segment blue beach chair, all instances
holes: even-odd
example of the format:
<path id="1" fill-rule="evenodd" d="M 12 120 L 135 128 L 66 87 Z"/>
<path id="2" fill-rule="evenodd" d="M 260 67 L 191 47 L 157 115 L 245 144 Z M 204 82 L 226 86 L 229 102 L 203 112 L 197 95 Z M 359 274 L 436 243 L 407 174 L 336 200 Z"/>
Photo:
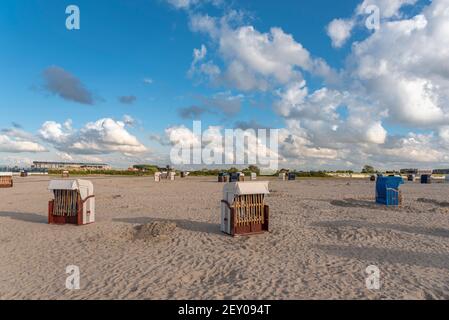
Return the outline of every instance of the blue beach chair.
<path id="1" fill-rule="evenodd" d="M 388 206 L 400 206 L 402 202 L 402 196 L 399 188 L 404 182 L 402 177 L 390 176 L 388 177 L 378 177 L 376 184 L 376 203 Z"/>

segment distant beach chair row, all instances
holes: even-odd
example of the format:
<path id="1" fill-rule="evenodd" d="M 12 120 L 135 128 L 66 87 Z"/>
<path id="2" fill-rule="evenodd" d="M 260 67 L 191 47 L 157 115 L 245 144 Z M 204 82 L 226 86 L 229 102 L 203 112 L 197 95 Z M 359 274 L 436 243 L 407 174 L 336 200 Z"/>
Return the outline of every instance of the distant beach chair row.
<path id="1" fill-rule="evenodd" d="M 232 236 L 257 234 L 269 231 L 269 223 L 270 213 L 269 208 L 265 201 L 269 193 L 269 182 L 244 182 L 245 175 L 241 173 L 235 173 L 230 175 L 222 174 L 218 177 L 229 177 L 230 182 L 223 186 L 223 199 L 221 203 L 221 231 Z M 94 187 L 91 181 L 78 179 L 50 180 L 48 188 L 53 194 L 53 198 L 48 202 L 48 224 L 68 224 L 83 225 L 95 223 L 95 202 Z M 376 180 L 375 197 L 376 203 L 387 206 L 400 206 L 403 200 L 400 186 L 405 183 L 401 176 L 378 176 Z M 12 173 L 0 173 L 0 186 L 12 186 Z M 167 172 L 163 178 L 174 180 L 175 172 Z M 424 178 L 422 183 L 427 183 L 428 179 Z M 255 175 L 251 175 L 252 180 Z M 160 176 L 165 174 L 161 172 Z"/>
<path id="2" fill-rule="evenodd" d="M 155 182 L 159 182 L 162 180 L 176 181 L 175 180 L 176 176 L 176 172 L 156 172 L 154 175 L 154 180 Z"/>

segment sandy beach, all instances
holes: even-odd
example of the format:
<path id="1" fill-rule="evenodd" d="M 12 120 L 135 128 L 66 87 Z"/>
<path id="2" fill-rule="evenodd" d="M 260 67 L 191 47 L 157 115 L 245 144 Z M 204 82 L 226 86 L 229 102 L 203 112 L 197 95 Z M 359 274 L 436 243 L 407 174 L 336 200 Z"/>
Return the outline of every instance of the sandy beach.
<path id="1" fill-rule="evenodd" d="M 422 185 L 417 183 L 407 183 L 402 187 L 404 202 L 402 208 L 388 208 L 374 205 L 374 182 L 359 180 L 315 179 L 286 182 L 270 180 L 271 233 L 252 237 L 231 238 L 219 231 L 220 203 L 223 185 L 216 182 L 215 178 L 189 178 L 172 182 L 155 183 L 152 178 L 96 177 L 87 178 L 95 184 L 97 222 L 86 227 L 47 225 L 47 204 L 52 195 L 47 190 L 49 177 L 15 178 L 14 189 L 0 189 L 0 299 L 449 299 L 449 203 L 447 199 L 449 184 Z M 136 237 L 135 226 L 155 222 L 173 222 L 177 227 L 161 237 L 142 239 Z M 67 290 L 65 285 L 67 265 L 78 265 L 81 273 L 81 290 Z M 366 267 L 376 265 L 381 271 L 381 290 L 368 290 L 365 285 Z"/>

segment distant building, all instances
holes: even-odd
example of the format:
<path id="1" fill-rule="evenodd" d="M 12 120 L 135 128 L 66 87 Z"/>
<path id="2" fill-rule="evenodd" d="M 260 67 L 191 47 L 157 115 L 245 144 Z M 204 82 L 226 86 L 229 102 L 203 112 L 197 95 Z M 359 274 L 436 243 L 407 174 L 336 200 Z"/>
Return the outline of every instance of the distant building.
<path id="1" fill-rule="evenodd" d="M 431 169 L 419 169 L 418 171 L 418 175 L 431 175 L 433 174 L 433 170 Z"/>
<path id="2" fill-rule="evenodd" d="M 401 169 L 400 172 L 401 174 L 408 175 L 417 175 L 418 173 L 418 169 Z"/>
<path id="3" fill-rule="evenodd" d="M 448 175 L 449 173 L 449 169 L 435 169 L 434 171 L 433 169 L 433 174 L 441 174 Z"/>
<path id="4" fill-rule="evenodd" d="M 20 167 L 16 166 L 12 167 L 8 166 L 0 166 L 0 172 L 11 172 L 15 173 L 26 172 L 30 174 L 44 174 L 48 172 L 48 170 L 43 168 L 42 169 L 31 167 Z"/>
<path id="5" fill-rule="evenodd" d="M 106 170 L 110 169 L 110 165 L 99 163 L 87 163 L 65 162 L 60 162 L 38 161 L 34 161 L 32 167 L 37 169 L 58 170 Z"/>

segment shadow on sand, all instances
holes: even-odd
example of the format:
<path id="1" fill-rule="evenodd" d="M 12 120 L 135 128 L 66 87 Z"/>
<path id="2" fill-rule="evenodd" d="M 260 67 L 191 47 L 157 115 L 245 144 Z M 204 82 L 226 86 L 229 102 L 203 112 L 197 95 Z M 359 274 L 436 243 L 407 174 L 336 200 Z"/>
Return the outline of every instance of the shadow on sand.
<path id="1" fill-rule="evenodd" d="M 344 200 L 334 200 L 330 201 L 330 204 L 334 206 L 342 207 L 347 208 L 361 208 L 377 210 L 382 209 L 389 209 L 388 207 L 381 205 L 378 204 L 373 200 L 370 201 L 366 200 L 346 199 Z"/>
<path id="2" fill-rule="evenodd" d="M 449 202 L 441 202 L 436 200 L 430 199 L 421 198 L 416 201 L 418 202 L 428 204 L 429 204 L 440 207 L 445 208 L 449 207 Z"/>
<path id="3" fill-rule="evenodd" d="M 389 249 L 369 247 L 341 246 L 335 245 L 318 245 L 315 247 L 330 255 L 351 259 L 356 259 L 366 261 L 375 264 L 387 263 L 394 264 L 401 264 L 444 269 L 449 269 L 449 255 L 445 254 L 414 252 L 410 251 Z"/>
<path id="4" fill-rule="evenodd" d="M 337 228 L 342 227 L 365 228 L 380 229 L 391 230 L 408 233 L 415 234 L 419 234 L 427 236 L 431 236 L 449 238 L 449 230 L 441 228 L 434 228 L 415 226 L 402 225 L 398 224 L 377 223 L 373 223 L 361 221 L 344 220 L 344 221 L 323 222 L 319 222 L 312 224 L 312 226 L 319 227 Z"/>
<path id="5" fill-rule="evenodd" d="M 11 212 L 0 212 L 0 217 L 6 217 L 17 220 L 34 223 L 40 223 L 45 224 L 48 222 L 48 218 L 45 216 L 40 215 L 32 213 Z"/>
<path id="6" fill-rule="evenodd" d="M 148 224 L 154 222 L 167 222 L 174 223 L 180 228 L 185 230 L 194 232 L 212 234 L 223 235 L 218 224 L 207 223 L 205 222 L 193 221 L 182 219 L 162 219 L 143 217 L 137 217 L 133 218 L 117 218 L 112 221 L 133 224 Z"/>

